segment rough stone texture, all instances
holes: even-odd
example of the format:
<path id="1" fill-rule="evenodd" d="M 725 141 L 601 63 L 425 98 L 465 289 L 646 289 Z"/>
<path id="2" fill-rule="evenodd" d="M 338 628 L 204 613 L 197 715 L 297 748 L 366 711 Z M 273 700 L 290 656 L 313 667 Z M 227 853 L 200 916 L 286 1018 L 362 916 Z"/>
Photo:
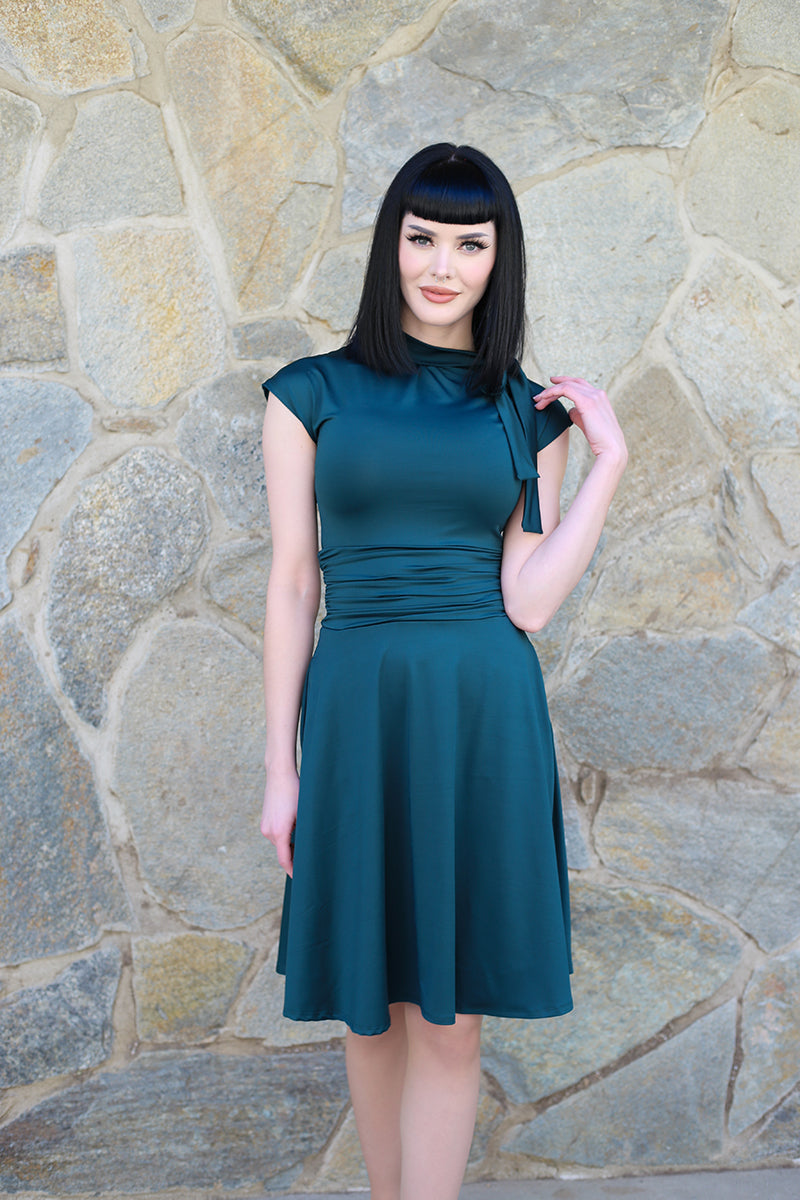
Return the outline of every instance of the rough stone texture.
<path id="1" fill-rule="evenodd" d="M 794 453 L 765 454 L 754 455 L 751 465 L 753 477 L 759 488 L 785 542 L 793 548 L 800 546 L 800 454 Z"/>
<path id="2" fill-rule="evenodd" d="M 158 1192 L 174 1186 L 204 1191 L 229 1185 L 234 1177 L 238 1187 L 263 1187 L 264 1181 L 279 1181 L 282 1187 L 298 1174 L 303 1158 L 322 1148 L 348 1098 L 343 1054 L 338 1051 L 314 1051 L 301 1056 L 277 1053 L 268 1058 L 165 1052 L 141 1055 L 126 1071 L 102 1074 L 42 1102 L 0 1130 L 0 1188 L 12 1194 L 37 1188 L 61 1195 L 107 1192 Z"/>
<path id="3" fill-rule="evenodd" d="M 140 5 L 148 21 L 157 32 L 171 31 L 188 23 L 194 15 L 195 5 L 196 0 L 139 0 Z"/>
<path id="4" fill-rule="evenodd" d="M 67 94 L 133 79 L 146 71 L 143 47 L 114 0 L 37 0 L 33 3 L 3 5 L 0 11 L 0 66 L 52 92 Z"/>
<path id="5" fill-rule="evenodd" d="M 747 606 L 739 615 L 739 620 L 764 637 L 800 656 L 800 565 L 789 572 L 773 590 Z"/>
<path id="6" fill-rule="evenodd" d="M 758 777 L 771 780 L 781 785 L 800 790 L 800 755 L 798 751 L 798 730 L 800 726 L 800 679 L 798 679 L 785 697 L 771 711 L 766 722 L 745 757 L 744 762 Z"/>
<path id="7" fill-rule="evenodd" d="M 117 219 L 179 212 L 181 208 L 181 191 L 165 138 L 164 127 L 158 109 L 130 92 L 91 97 L 79 111 L 73 130 L 61 155 L 49 172 L 40 196 L 39 217 L 45 225 L 59 232 L 78 226 L 104 223 Z"/>
<path id="8" fill-rule="evenodd" d="M 517 1102 L 533 1101 L 577 1082 L 655 1035 L 669 1021 L 687 1012 L 694 1004 L 714 992 L 733 971 L 741 954 L 737 941 L 719 928 L 670 899 L 625 888 L 618 890 L 579 883 L 572 889 L 575 936 L 574 1012 L 569 1015 L 537 1021 L 484 1019 L 484 1067 L 497 1078 L 510 1098 Z"/>
<path id="9" fill-rule="evenodd" d="M 268 39 L 297 71 L 305 83 L 315 92 L 322 95 L 337 88 L 350 70 L 380 48 L 394 30 L 417 19 L 431 6 L 432 0 L 231 0 L 231 9 L 247 29 Z"/>
<path id="10" fill-rule="evenodd" d="M 233 331 L 234 352 L 238 358 L 251 358 L 256 359 L 275 358 L 284 363 L 309 355 L 312 351 L 313 345 L 312 340 L 300 324 L 293 320 L 268 319 L 248 323 L 235 327 Z"/>
<path id="11" fill-rule="evenodd" d="M 520 210 L 527 233 L 529 272 L 527 303 L 535 357 L 548 374 L 577 374 L 605 386 L 641 345 L 687 266 L 688 253 L 678 221 L 673 184 L 665 156 L 657 152 L 633 161 L 623 157 L 576 168 L 568 174 L 532 188 L 521 197 Z M 576 340 L 575 329 L 581 328 L 581 337 Z"/>
<path id="12" fill-rule="evenodd" d="M 51 247 L 27 246 L 7 253 L 0 258 L 0 293 L 3 297 L 3 320 L 0 326 L 0 366 L 47 366 L 63 369 L 67 367 L 64 316 L 59 296 L 55 252 Z"/>
<path id="13" fill-rule="evenodd" d="M 11 1087 L 97 1066 L 109 1056 L 113 1039 L 112 1010 L 120 975 L 121 959 L 119 950 L 111 946 L 72 964 L 49 985 L 23 989 L 0 1001 L 0 1088 Z"/>
<path id="14" fill-rule="evenodd" d="M 263 703 L 259 661 L 230 636 L 198 620 L 184 620 L 160 629 L 122 699 L 121 724 L 115 759 L 114 786 L 131 823 L 146 886 L 164 904 L 201 928 L 217 929 L 244 925 L 282 902 L 283 874 L 257 832 L 263 791 Z"/>
<path id="15" fill-rule="evenodd" d="M 263 631 L 266 599 L 266 590 L 271 554 L 270 542 L 260 539 L 242 539 L 219 548 L 213 555 L 204 579 L 206 587 L 213 600 L 221 607 L 246 624 L 258 635 Z"/>
<path id="16" fill-rule="evenodd" d="M 128 909 L 115 871 L 107 834 L 99 808 L 90 766 L 82 754 L 39 675 L 31 653 L 14 620 L 0 618 L 0 728 L 3 736 L 0 757 L 0 810 L 5 847 L 0 883 L 0 951 L 3 961 L 12 963 L 86 947 L 97 941 L 104 925 L 124 923 Z"/>
<path id="17" fill-rule="evenodd" d="M 646 777 L 632 781 L 616 778 L 611 782 L 594 824 L 595 846 L 604 864 L 624 877 L 675 887 L 724 912 L 771 951 L 800 935 L 800 814 L 796 796 L 784 796 L 761 787 L 734 781 L 683 780 Z"/>
<path id="18" fill-rule="evenodd" d="M 552 695 L 552 709 L 568 746 L 576 759 L 604 770 L 618 768 L 662 768 L 678 771 L 692 771 L 731 762 L 740 733 L 753 719 L 753 712 L 780 680 L 780 662 L 753 638 L 735 632 L 727 637 L 696 637 L 671 641 L 648 635 L 620 637 L 601 647 L 591 660 Z"/>
<path id="19" fill-rule="evenodd" d="M 776 1157 L 796 1163 L 797 1157 L 797 1148 L 800 1143 L 800 1089 L 798 1089 L 780 1105 L 770 1117 L 764 1128 L 755 1138 L 740 1149 L 736 1157 L 740 1163 L 751 1163 L 760 1159 Z"/>
<path id="20" fill-rule="evenodd" d="M 186 413 L 179 423 L 176 436 L 177 445 L 188 461 L 205 475 L 218 505 L 227 521 L 235 527 L 249 530 L 267 525 L 266 487 L 261 448 L 261 436 L 266 400 L 261 387 L 262 372 L 243 370 L 220 378 L 193 393 Z"/>
<path id="21" fill-rule="evenodd" d="M 40 504 L 89 442 L 93 410 L 71 389 L 53 382 L 40 382 L 30 379 L 0 380 L 0 477 L 4 483 L 0 495 L 0 608 L 11 599 L 5 563 L 6 557 L 31 525 Z"/>
<path id="22" fill-rule="evenodd" d="M 141 447 L 128 453 L 100 475 L 86 483 L 64 523 L 50 581 L 47 608 L 48 631 L 65 691 L 82 718 L 97 726 L 105 713 L 104 689 L 134 635 L 137 625 L 167 596 L 185 581 L 197 562 L 208 534 L 208 518 L 200 481 L 161 452 Z"/>
<path id="23" fill-rule="evenodd" d="M 304 303 L 306 310 L 313 316 L 326 322 L 332 330 L 345 333 L 351 328 L 357 312 L 368 251 L 366 242 L 353 245 L 344 245 L 334 248 L 324 255 L 313 276 Z"/>
<path id="24" fill-rule="evenodd" d="M 709 415 L 727 441 L 745 454 L 800 446 L 800 374 L 796 361 L 796 348 L 800 339 L 800 323 L 783 308 L 776 296 L 748 272 L 720 254 L 703 263 L 691 283 L 690 290 L 668 324 L 667 335 L 683 372 L 697 385 Z"/>
<path id="25" fill-rule="evenodd" d="M 4 89 L 0 89 L 0 245 L 4 242 L 20 217 L 23 183 L 30 160 L 35 137 L 41 125 L 41 113 L 37 106 L 28 100 Z"/>
<path id="26" fill-rule="evenodd" d="M 181 230 L 133 229 L 87 236 L 74 243 L 80 319 L 79 336 L 80 355 L 86 371 L 116 408 L 151 407 L 168 402 L 177 391 L 222 368 L 224 345 L 223 327 L 211 271 L 192 234 Z"/>
<path id="27" fill-rule="evenodd" d="M 227 1014 L 254 952 L 247 945 L 221 937 L 188 934 L 167 938 L 136 938 L 133 943 L 134 989 L 137 1032 L 143 1041 L 178 1041 L 193 1043 L 212 1037 L 225 1025 Z"/>
<path id="28" fill-rule="evenodd" d="M 731 1132 L 735 1135 L 758 1120 L 792 1091 L 800 1078 L 800 1012 L 797 1005 L 797 997 L 800 992 L 800 952 L 794 951 L 769 961 L 755 972 L 745 993 L 742 1020 L 742 1042 L 743 1060 L 737 1076 L 729 1122 Z"/>
<path id="29" fill-rule="evenodd" d="M 239 1036 L 260 1039 L 269 1046 L 287 1047 L 325 1041 L 345 1036 L 345 1025 L 337 1021 L 294 1021 L 283 1017 L 283 977 L 276 974 L 277 943 L 237 1008 L 236 1018 L 232 1024 L 233 1031 Z"/>
<path id="30" fill-rule="evenodd" d="M 328 209 L 337 167 L 333 148 L 297 103 L 293 92 L 278 71 L 244 42 L 223 29 L 182 36 L 167 50 L 173 93 L 201 170 L 209 201 L 224 243 L 227 261 L 241 309 L 245 310 L 280 304 L 302 274 Z"/>
<path id="31" fill-rule="evenodd" d="M 333 1141 L 326 1151 L 319 1174 L 315 1177 L 313 1185 L 316 1192 L 340 1192 L 344 1189 L 348 1191 L 357 1188 L 368 1192 L 369 1180 L 363 1158 L 353 1113 L 351 1108 Z"/>
<path id="32" fill-rule="evenodd" d="M 772 66 L 795 73 L 800 73 L 800 28 L 797 21 L 797 11 L 794 0 L 739 0 L 732 27 L 732 52 L 735 59 L 745 66 Z"/>
<path id="33" fill-rule="evenodd" d="M 692 144 L 688 160 L 687 207 L 694 226 L 700 233 L 722 235 L 732 246 L 788 281 L 800 279 L 800 109 L 796 87 L 782 80 L 766 78 L 734 96 L 709 116 Z M 764 187 L 764 180 L 781 177 L 781 187 Z"/>
<path id="34" fill-rule="evenodd" d="M 714 1160 L 722 1150 L 725 1089 L 733 1058 L 735 1038 L 735 1002 L 731 1001 L 690 1026 L 687 1030 L 586 1091 L 575 1095 L 543 1113 L 508 1139 L 503 1148 L 518 1153 L 585 1166 L 606 1166 L 611 1160 L 618 1168 L 634 1164 L 661 1166 L 701 1166 Z"/>

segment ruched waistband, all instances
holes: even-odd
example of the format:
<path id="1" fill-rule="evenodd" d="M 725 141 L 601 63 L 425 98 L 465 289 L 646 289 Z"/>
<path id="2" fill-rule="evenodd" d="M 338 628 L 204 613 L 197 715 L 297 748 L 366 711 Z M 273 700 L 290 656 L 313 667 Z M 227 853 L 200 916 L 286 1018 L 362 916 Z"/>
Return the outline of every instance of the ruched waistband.
<path id="1" fill-rule="evenodd" d="M 500 550 L 482 547 L 452 545 L 424 547 L 387 546 L 353 546 L 324 549 L 318 554 L 325 581 L 326 615 L 322 626 L 335 629 L 402 620 L 460 620 L 502 616 L 504 612 L 500 583 Z"/>

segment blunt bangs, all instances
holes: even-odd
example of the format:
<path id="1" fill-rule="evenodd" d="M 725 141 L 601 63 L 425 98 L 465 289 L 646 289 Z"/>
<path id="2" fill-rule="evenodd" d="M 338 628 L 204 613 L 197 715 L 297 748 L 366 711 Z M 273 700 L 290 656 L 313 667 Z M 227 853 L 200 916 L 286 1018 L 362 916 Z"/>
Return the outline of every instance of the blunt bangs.
<path id="1" fill-rule="evenodd" d="M 401 199 L 403 209 L 425 220 L 458 225 L 497 222 L 499 215 L 497 200 L 484 175 L 474 164 L 453 155 L 449 160 L 433 164 L 416 178 L 411 180 Z"/>

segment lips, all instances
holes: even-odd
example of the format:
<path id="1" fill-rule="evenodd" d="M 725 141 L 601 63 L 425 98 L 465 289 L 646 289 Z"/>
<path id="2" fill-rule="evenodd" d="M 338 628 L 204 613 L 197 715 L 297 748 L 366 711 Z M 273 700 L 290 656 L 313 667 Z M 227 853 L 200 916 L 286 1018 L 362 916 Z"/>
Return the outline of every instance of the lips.
<path id="1" fill-rule="evenodd" d="M 434 303 L 446 303 L 456 298 L 459 294 L 458 292 L 443 288 L 430 286 L 420 288 L 421 293 L 425 298 Z"/>

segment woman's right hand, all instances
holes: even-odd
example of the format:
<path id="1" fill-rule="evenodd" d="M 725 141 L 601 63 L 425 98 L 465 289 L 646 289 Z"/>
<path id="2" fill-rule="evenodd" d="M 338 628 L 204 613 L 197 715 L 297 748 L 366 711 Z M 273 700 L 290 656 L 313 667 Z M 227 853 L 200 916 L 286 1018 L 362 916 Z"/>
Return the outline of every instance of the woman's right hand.
<path id="1" fill-rule="evenodd" d="M 279 865 L 291 877 L 293 873 L 293 848 L 291 837 L 295 828 L 298 803 L 299 778 L 296 770 L 284 772 L 268 771 L 260 829 L 263 836 L 273 843 L 276 849 Z"/>

